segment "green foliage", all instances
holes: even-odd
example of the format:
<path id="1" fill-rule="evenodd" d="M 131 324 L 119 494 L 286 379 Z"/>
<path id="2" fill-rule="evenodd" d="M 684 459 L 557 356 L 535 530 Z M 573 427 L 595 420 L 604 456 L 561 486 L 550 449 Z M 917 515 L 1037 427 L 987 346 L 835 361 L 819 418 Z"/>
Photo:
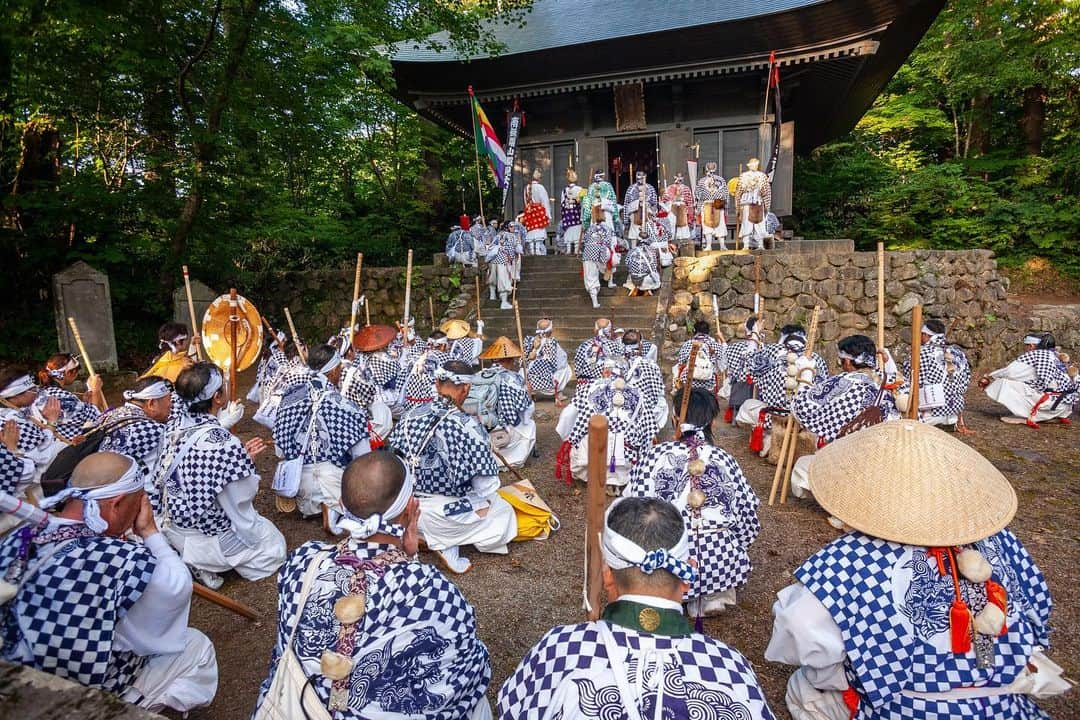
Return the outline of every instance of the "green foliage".
<path id="1" fill-rule="evenodd" d="M 193 276 L 218 289 L 234 285 L 255 299 L 271 294 L 285 271 L 308 267 L 351 266 L 356 252 L 365 252 L 365 265 L 401 265 L 410 247 L 422 263 L 440 246 L 466 195 L 475 204 L 472 145 L 425 122 L 394 99 L 387 46 L 439 34 L 437 43 L 474 56 L 497 50 L 479 23 L 499 12 L 506 22 L 519 22 L 527 5 L 519 0 L 418 0 L 405 4 L 391 0 L 101 0 L 9 0 L 0 27 L 0 271 L 10 302 L 0 310 L 0 357 L 40 361 L 50 351 L 55 332 L 49 296 L 51 276 L 79 258 L 109 274 L 121 357 L 136 362 L 153 349 L 153 329 L 171 314 L 171 292 L 181 283 L 180 266 L 189 264 Z"/>
<path id="2" fill-rule="evenodd" d="M 1018 263 L 1032 256 L 1049 257 L 1062 271 L 1080 277 L 1080 203 L 1075 202 L 1080 188 L 1080 90 L 1075 69 L 1080 66 L 1080 28 L 1074 7 L 1047 0 L 1019 3 L 1006 0 L 956 0 L 950 2 L 915 52 L 852 133 L 797 160 L 795 183 L 795 223 L 801 235 L 824 237 L 853 237 L 865 248 L 881 240 L 893 247 L 990 248 L 1007 263 Z"/>

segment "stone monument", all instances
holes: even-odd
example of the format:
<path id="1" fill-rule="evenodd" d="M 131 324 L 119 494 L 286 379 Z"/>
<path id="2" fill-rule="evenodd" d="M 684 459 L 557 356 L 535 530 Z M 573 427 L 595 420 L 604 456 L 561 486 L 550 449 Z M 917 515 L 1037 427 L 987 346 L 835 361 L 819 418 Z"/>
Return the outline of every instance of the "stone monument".
<path id="1" fill-rule="evenodd" d="M 79 351 L 66 319 L 73 316 L 78 326 L 89 357 L 97 372 L 116 371 L 118 367 L 116 344 L 108 276 L 96 270 L 84 262 L 80 261 L 53 276 L 53 304 L 60 351 L 78 355 Z"/>
<path id="2" fill-rule="evenodd" d="M 196 279 L 191 279 L 191 286 L 192 296 L 196 319 L 200 324 L 200 330 L 202 320 L 208 307 L 220 294 Z M 174 310 L 172 320 L 189 327 L 191 323 L 185 286 L 181 285 L 173 291 L 173 306 Z"/>

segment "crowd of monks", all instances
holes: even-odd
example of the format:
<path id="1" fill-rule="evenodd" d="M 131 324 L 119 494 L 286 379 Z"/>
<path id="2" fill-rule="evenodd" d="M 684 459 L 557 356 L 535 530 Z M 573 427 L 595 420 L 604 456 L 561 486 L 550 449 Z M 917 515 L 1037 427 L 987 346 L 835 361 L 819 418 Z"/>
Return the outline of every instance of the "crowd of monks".
<path id="1" fill-rule="evenodd" d="M 839 367 L 829 368 L 800 324 L 787 324 L 770 343 L 752 316 L 730 342 L 699 321 L 667 377 L 652 342 L 601 317 L 572 355 L 553 337 L 554 319 L 543 317 L 521 347 L 501 336 L 485 348 L 481 329 L 453 319 L 421 339 L 411 318 L 397 326 L 352 327 L 310 348 L 276 336 L 267 344 L 245 407 L 219 367 L 198 359 L 198 336 L 174 322 L 160 328 L 158 359 L 110 408 L 96 375 L 81 395 L 72 391 L 80 366 L 74 355 L 55 354 L 34 374 L 12 367 L 0 369 L 0 505 L 12 498 L 20 510 L 4 516 L 0 544 L 0 655 L 153 709 L 192 710 L 214 700 L 219 673 L 211 640 L 187 624 L 193 583 L 218 589 L 229 571 L 248 581 L 278 576 L 277 640 L 252 718 L 489 718 L 490 661 L 472 604 L 449 578 L 472 569 L 465 550 L 506 555 L 513 541 L 535 537 L 536 489 L 504 486 L 499 474 L 536 456 L 535 399 L 550 396 L 559 410 L 557 474 L 568 482 L 587 478 L 590 417 L 608 419 L 605 477 L 609 500 L 601 539 L 608 604 L 600 621 L 557 627 L 543 635 L 496 694 L 499 718 L 773 718 L 749 660 L 724 641 L 704 635 L 701 618 L 730 610 L 752 570 L 749 550 L 761 530 L 758 498 L 733 455 L 716 443 L 720 423 L 746 426 L 751 449 L 769 457 L 791 415 L 818 451 L 800 456 L 791 478 L 794 495 L 817 501 L 841 535 L 803 563 L 774 605 L 774 631 L 764 659 L 795 665 L 784 700 L 793 718 L 909 718 L 1046 717 L 1033 700 L 1068 688 L 1048 657 L 1051 596 L 1035 562 L 1007 526 L 1016 511 L 1016 494 L 993 466 L 950 433 L 962 433 L 972 366 L 938 319 L 923 325 L 917 391 L 910 366 L 860 334 L 838 342 Z M 1068 422 L 1080 389 L 1051 335 L 1033 332 L 1015 362 L 977 380 L 1015 423 Z M 314 539 L 288 553 L 284 536 L 253 504 L 263 479 L 253 460 L 269 450 L 278 460 L 271 484 L 277 511 L 312 517 Z M 519 255 L 500 245 L 489 252 L 493 295 L 506 300 L 520 274 Z M 274 441 L 241 440 L 230 429 L 251 409 Z M 439 567 L 418 560 L 421 545 L 433 553 Z M 917 401 L 917 420 L 900 418 Z"/>

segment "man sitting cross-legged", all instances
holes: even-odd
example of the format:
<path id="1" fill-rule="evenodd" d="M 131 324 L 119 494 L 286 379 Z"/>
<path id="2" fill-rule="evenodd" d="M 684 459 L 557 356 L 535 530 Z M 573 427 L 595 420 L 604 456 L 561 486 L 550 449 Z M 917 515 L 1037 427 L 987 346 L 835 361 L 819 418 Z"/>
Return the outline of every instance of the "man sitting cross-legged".
<path id="1" fill-rule="evenodd" d="M 681 514 L 670 503 L 654 498 L 623 498 L 613 503 L 606 514 L 602 543 L 604 557 L 603 582 L 610 602 L 600 621 L 557 627 L 547 633 L 522 661 L 498 693 L 498 715 L 503 720 L 528 720 L 557 717 L 567 720 L 583 718 L 659 718 L 726 717 L 750 720 L 774 718 L 749 662 L 733 648 L 691 629 L 680 604 L 694 577 L 694 568 L 688 562 L 689 542 Z"/>
<path id="2" fill-rule="evenodd" d="M 432 402 L 421 405 L 403 415 L 388 439 L 388 444 L 406 458 L 416 476 L 416 490 L 422 512 L 419 523 L 420 534 L 430 549 L 436 551 L 449 570 L 461 574 L 471 569 L 471 563 L 459 554 L 459 546 L 473 544 L 478 551 L 504 554 L 508 552 L 507 545 L 517 534 L 516 517 L 512 506 L 496 493 L 500 485 L 497 462 L 491 450 L 487 432 L 476 418 L 466 414 L 461 408 L 468 395 L 473 377 L 472 366 L 460 361 L 448 361 L 435 370 L 437 398 Z"/>
<path id="3" fill-rule="evenodd" d="M 11 585 L 15 595 L 0 605 L 0 633 L 3 659 L 36 668 L 119 696 L 124 700 L 155 711 L 167 707 L 182 712 L 211 703 L 216 693 L 218 676 L 215 649 L 206 636 L 188 626 L 192 581 L 187 569 L 155 524 L 138 464 L 127 456 L 102 451 L 83 458 L 72 475 L 69 488 L 43 501 L 43 508 L 60 508 L 44 527 L 12 533 L 0 543 L 0 572 Z M 142 544 L 123 539 L 130 531 L 142 538 Z"/>
<path id="4" fill-rule="evenodd" d="M 435 568 L 416 561 L 419 503 L 413 496 L 413 476 L 401 459 L 387 451 L 375 451 L 351 462 L 343 474 L 341 504 L 332 514 L 336 528 L 348 534 L 335 545 L 314 541 L 303 544 L 293 552 L 279 574 L 279 625 L 268 677 L 262 687 L 253 717 L 257 718 L 269 703 L 289 717 L 380 718 L 447 718 L 481 720 L 492 717 L 485 695 L 490 678 L 488 651 L 478 637 L 474 612 L 459 590 Z M 299 663 L 303 676 L 288 672 L 281 659 L 287 650 Z M 302 696 L 304 708 L 281 700 Z M 306 678 L 312 688 L 300 687 Z"/>

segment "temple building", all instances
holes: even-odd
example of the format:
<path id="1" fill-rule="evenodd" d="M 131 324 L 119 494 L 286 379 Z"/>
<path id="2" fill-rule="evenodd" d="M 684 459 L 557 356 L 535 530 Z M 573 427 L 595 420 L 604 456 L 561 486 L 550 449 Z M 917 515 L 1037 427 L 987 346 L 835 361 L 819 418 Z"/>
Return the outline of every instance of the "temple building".
<path id="1" fill-rule="evenodd" d="M 538 167 L 552 196 L 557 197 L 571 162 L 586 185 L 591 170 L 604 169 L 622 194 L 636 171 L 645 170 L 651 183 L 661 189 L 676 171 L 687 172 L 687 160 L 716 161 L 725 179 L 737 176 L 751 156 L 761 158 L 763 167 L 773 147 L 773 99 L 766 99 L 771 52 L 779 65 L 781 102 L 780 154 L 773 181 L 772 210 L 780 217 L 791 213 L 793 157 L 851 130 L 919 41 L 943 6 L 945 0 L 726 0 L 722 2 L 658 2 L 646 0 L 535 0 L 522 25 L 489 22 L 489 31 L 504 48 L 497 57 L 468 57 L 424 43 L 397 45 L 392 56 L 399 99 L 427 118 L 467 137 L 473 134 L 466 88 L 471 85 L 503 141 L 507 139 L 503 113 L 517 102 L 527 118 L 518 143 L 508 210 L 521 210 L 523 184 Z"/>

